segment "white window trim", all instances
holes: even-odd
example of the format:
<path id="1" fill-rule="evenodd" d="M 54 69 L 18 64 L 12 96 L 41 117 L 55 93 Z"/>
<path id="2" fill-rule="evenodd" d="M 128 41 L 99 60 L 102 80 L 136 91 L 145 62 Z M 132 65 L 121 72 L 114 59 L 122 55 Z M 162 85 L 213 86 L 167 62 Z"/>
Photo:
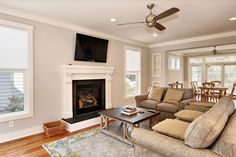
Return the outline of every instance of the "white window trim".
<path id="1" fill-rule="evenodd" d="M 142 66 L 142 62 L 141 64 L 142 58 L 142 50 L 138 48 L 128 46 L 124 46 L 124 89 L 123 87 L 124 91 L 124 98 L 127 99 L 133 99 L 136 95 L 131 96 L 127 96 L 126 93 L 126 49 L 135 50 L 135 51 L 139 51 L 140 55 L 140 71 L 139 84 L 139 88 L 138 95 L 141 94 L 141 90 L 142 82 L 141 84 L 142 70 L 141 72 Z"/>
<path id="2" fill-rule="evenodd" d="M 25 89 L 26 89 L 24 95 L 24 111 L 17 112 L 0 115 L 0 122 L 4 122 L 9 121 L 26 118 L 34 116 L 33 115 L 33 26 L 28 25 L 20 23 L 9 21 L 4 20 L 0 19 L 0 25 L 17 28 L 18 29 L 22 29 L 27 31 L 28 33 L 29 42 L 28 46 L 28 68 L 24 74 L 25 78 L 24 77 Z M 11 71 L 16 70 L 14 71 L 21 70 L 22 69 L 0 69 L 0 71 Z"/>

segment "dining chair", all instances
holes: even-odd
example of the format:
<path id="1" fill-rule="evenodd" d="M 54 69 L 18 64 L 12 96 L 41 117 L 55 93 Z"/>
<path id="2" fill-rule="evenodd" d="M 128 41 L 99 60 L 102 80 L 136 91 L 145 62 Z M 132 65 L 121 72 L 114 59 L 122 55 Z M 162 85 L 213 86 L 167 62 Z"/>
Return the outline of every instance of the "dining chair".
<path id="1" fill-rule="evenodd" d="M 214 84 L 214 86 L 219 86 L 221 83 L 221 81 L 212 81 L 210 82 Z"/>
<path id="2" fill-rule="evenodd" d="M 198 85 L 198 82 L 196 81 L 191 81 L 191 85 L 193 90 L 193 94 L 195 99 L 200 100 L 201 95 L 201 91 Z"/>
<path id="3" fill-rule="evenodd" d="M 215 102 L 214 88 L 215 84 L 211 82 L 205 82 L 203 83 L 202 84 L 203 88 L 201 92 L 202 100 L 204 101 L 211 102 Z"/>

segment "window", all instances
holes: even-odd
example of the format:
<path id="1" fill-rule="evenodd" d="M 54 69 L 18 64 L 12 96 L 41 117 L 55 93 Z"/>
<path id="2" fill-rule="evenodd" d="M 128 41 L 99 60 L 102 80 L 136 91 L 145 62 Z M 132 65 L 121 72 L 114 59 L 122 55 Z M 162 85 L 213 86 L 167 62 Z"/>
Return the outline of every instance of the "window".
<path id="1" fill-rule="evenodd" d="M 140 60 L 141 62 L 141 54 L 140 50 L 133 49 L 127 48 L 125 50 L 125 96 L 128 97 L 134 96 L 140 94 L 140 80 L 141 75 L 140 73 L 141 65 Z"/>
<path id="2" fill-rule="evenodd" d="M 180 57 L 178 56 L 169 55 L 168 60 L 168 62 L 169 66 L 168 64 L 169 70 L 180 70 Z"/>
<path id="3" fill-rule="evenodd" d="M 13 120 L 23 118 L 29 117 L 33 115 L 33 98 L 32 83 L 33 79 L 32 64 L 32 33 L 34 27 L 18 23 L 8 21 L 0 20 L 0 82 L 0 122 Z"/>

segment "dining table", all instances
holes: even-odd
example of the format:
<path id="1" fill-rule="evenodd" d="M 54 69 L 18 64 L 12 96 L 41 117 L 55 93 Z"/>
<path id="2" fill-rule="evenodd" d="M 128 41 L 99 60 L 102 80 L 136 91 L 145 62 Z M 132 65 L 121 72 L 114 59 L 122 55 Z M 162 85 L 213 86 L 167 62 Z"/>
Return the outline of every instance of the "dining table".
<path id="1" fill-rule="evenodd" d="M 203 101 L 210 100 L 208 99 L 209 97 L 213 98 L 215 97 L 215 93 L 217 93 L 217 98 L 218 100 L 224 96 L 226 95 L 226 90 L 227 92 L 228 87 L 220 86 L 210 87 L 206 87 L 200 86 L 199 88 L 201 91 L 201 100 Z"/>

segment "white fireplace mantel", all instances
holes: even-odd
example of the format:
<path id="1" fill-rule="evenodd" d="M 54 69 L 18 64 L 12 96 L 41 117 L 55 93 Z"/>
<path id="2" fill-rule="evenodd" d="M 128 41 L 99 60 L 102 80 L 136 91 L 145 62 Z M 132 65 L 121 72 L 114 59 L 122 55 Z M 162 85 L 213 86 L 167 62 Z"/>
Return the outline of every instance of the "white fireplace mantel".
<path id="1" fill-rule="evenodd" d="M 63 118 L 71 118 L 73 117 L 73 113 L 72 88 L 72 81 L 75 80 L 82 80 L 101 79 L 105 79 L 105 94 L 106 101 L 105 99 L 106 105 L 106 109 L 110 108 L 112 107 L 111 98 L 111 85 L 112 75 L 114 71 L 114 67 L 98 66 L 92 66 L 72 65 L 64 65 L 62 66 L 63 72 L 63 81 L 64 93 Z"/>

